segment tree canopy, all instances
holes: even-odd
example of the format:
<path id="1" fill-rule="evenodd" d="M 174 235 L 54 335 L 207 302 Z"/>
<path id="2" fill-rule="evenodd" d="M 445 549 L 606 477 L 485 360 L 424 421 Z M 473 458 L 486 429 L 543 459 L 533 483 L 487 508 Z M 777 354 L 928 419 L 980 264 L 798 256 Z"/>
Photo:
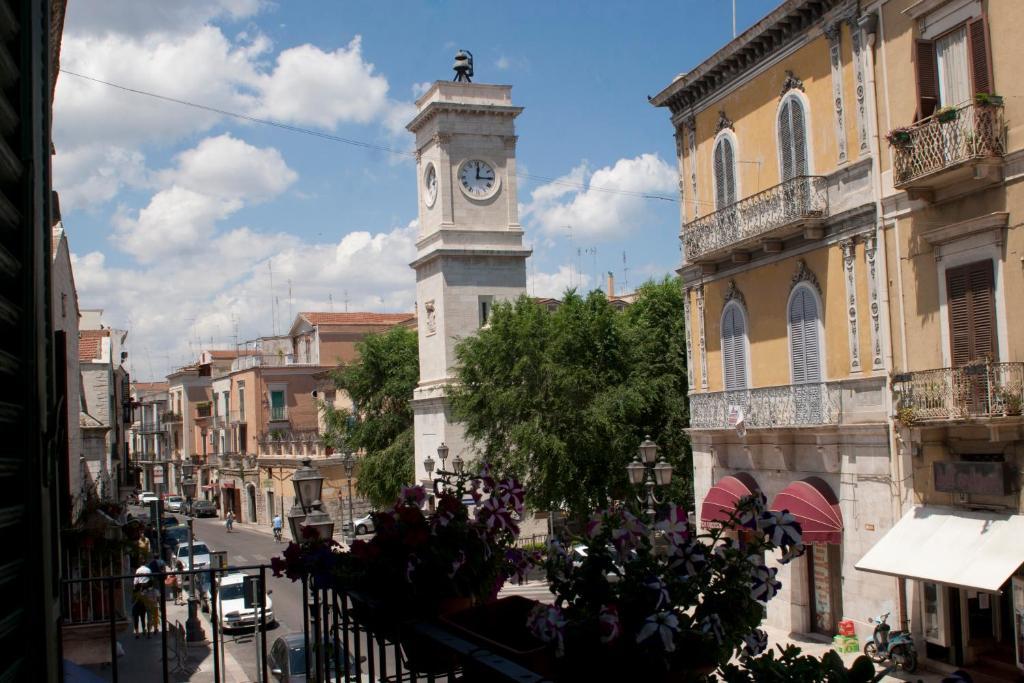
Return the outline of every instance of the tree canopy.
<path id="1" fill-rule="evenodd" d="M 333 370 L 333 379 L 338 389 L 346 392 L 356 407 L 356 414 L 325 404 L 321 406 L 325 419 L 323 443 L 337 451 L 361 451 L 365 454 L 360 458 L 357 490 L 377 508 L 391 505 L 398 496 L 401 487 L 414 479 L 413 415 L 410 400 L 419 378 L 417 335 L 415 331 L 396 326 L 386 332 L 370 335 L 357 344 L 358 359 Z"/>
<path id="2" fill-rule="evenodd" d="M 457 345 L 459 384 L 452 389 L 453 411 L 488 462 L 526 479 L 529 503 L 537 509 L 565 509 L 582 516 L 594 507 L 631 497 L 625 469 L 646 434 L 659 443 L 660 452 L 674 466 L 676 477 L 669 496 L 689 506 L 692 500 L 690 453 L 685 433 L 687 388 L 681 290 L 676 279 L 642 285 L 635 303 L 623 312 L 616 311 L 599 290 L 582 297 L 574 291 L 567 292 L 561 305 L 553 313 L 524 295 L 515 301 L 495 304 L 487 327 Z"/>

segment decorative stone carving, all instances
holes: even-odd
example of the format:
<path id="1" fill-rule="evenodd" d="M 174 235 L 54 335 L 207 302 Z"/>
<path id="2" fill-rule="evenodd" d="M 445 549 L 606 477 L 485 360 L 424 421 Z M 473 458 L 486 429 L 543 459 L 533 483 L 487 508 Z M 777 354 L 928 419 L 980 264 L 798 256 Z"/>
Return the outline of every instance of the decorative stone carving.
<path id="1" fill-rule="evenodd" d="M 846 19 L 851 33 L 853 63 L 855 76 L 856 108 L 856 114 L 858 137 L 858 155 L 863 156 L 869 154 L 868 125 L 868 119 L 866 107 L 866 89 L 864 66 L 863 44 L 862 31 L 856 18 L 852 15 Z"/>
<path id="2" fill-rule="evenodd" d="M 793 70 L 786 70 L 786 77 L 783 82 L 779 95 L 780 99 L 785 96 L 786 93 L 793 89 L 797 89 L 804 92 L 804 85 L 801 79 L 795 77 Z"/>
<path id="3" fill-rule="evenodd" d="M 701 374 L 701 385 L 702 389 L 708 389 L 708 383 L 705 330 L 704 313 L 704 286 L 699 284 L 696 288 L 698 315 L 699 335 L 699 347 Z"/>
<path id="4" fill-rule="evenodd" d="M 432 138 L 432 142 L 437 145 L 447 145 L 451 140 L 451 134 L 447 133 L 436 133 Z"/>
<path id="5" fill-rule="evenodd" d="M 690 300 L 692 288 L 687 287 L 684 292 L 684 319 L 685 343 L 688 385 L 689 389 L 693 389 L 694 385 L 692 356 L 692 331 L 691 308 Z"/>
<path id="6" fill-rule="evenodd" d="M 825 29 L 825 34 L 829 41 L 829 47 L 835 116 L 834 126 L 836 135 L 838 162 L 844 164 L 848 159 L 845 129 L 845 119 L 841 56 L 841 23 L 837 22 Z"/>
<path id="7" fill-rule="evenodd" d="M 426 331 L 426 335 L 432 335 L 436 333 L 436 308 L 434 300 L 425 302 L 424 307 L 425 311 Z"/>
<path id="8" fill-rule="evenodd" d="M 719 118 L 716 131 L 719 132 L 727 128 L 731 130 L 735 130 L 732 120 L 728 118 L 724 110 L 719 110 Z"/>
<path id="9" fill-rule="evenodd" d="M 820 295 L 822 291 L 816 275 L 807 267 L 806 262 L 802 259 L 797 260 L 797 268 L 792 278 L 791 283 L 790 291 L 802 282 L 808 282 Z"/>
<path id="10" fill-rule="evenodd" d="M 880 309 L 878 287 L 876 258 L 877 238 L 875 234 L 871 234 L 865 237 L 865 259 L 867 267 L 869 304 L 871 323 L 870 327 L 872 351 L 872 370 L 883 369 L 884 364 L 882 355 L 880 321 Z"/>
<path id="11" fill-rule="evenodd" d="M 731 301 L 736 300 L 745 310 L 746 308 L 745 299 L 743 295 L 736 285 L 735 280 L 730 280 L 728 287 L 724 296 L 723 307 Z"/>
<path id="12" fill-rule="evenodd" d="M 696 141 L 696 124 L 694 116 L 683 121 L 686 129 L 691 190 L 693 201 L 693 218 L 695 219 L 700 216 L 700 211 L 697 192 L 698 187 L 697 182 Z"/>
<path id="13" fill-rule="evenodd" d="M 850 372 L 858 372 L 862 369 L 860 360 L 859 347 L 858 313 L 857 306 L 855 270 L 855 242 L 852 238 L 839 242 L 843 255 L 844 278 L 846 287 L 846 302 L 848 317 L 849 349 L 850 357 Z"/>

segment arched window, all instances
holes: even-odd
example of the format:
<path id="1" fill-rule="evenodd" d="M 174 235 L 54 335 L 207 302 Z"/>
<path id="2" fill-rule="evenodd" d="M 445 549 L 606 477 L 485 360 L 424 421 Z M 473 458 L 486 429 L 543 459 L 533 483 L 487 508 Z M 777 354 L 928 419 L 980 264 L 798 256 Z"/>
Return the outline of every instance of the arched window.
<path id="1" fill-rule="evenodd" d="M 789 301 L 788 314 L 792 375 L 792 384 L 818 383 L 822 381 L 820 342 L 820 316 L 818 299 L 814 291 L 807 285 L 801 284 L 794 289 Z"/>
<path id="2" fill-rule="evenodd" d="M 747 365 L 746 361 L 747 347 L 746 322 L 744 312 L 740 304 L 734 301 L 727 304 L 722 313 L 721 336 L 722 357 L 725 391 L 732 391 L 745 390 L 747 386 Z"/>
<path id="3" fill-rule="evenodd" d="M 806 122 L 806 114 L 803 102 L 797 94 L 790 94 L 785 97 L 779 109 L 777 127 L 782 182 L 794 177 L 808 175 L 808 164 Z"/>
<path id="4" fill-rule="evenodd" d="M 728 134 L 721 134 L 715 145 L 713 157 L 714 163 L 716 209 L 721 209 L 736 202 L 736 165 L 734 145 Z"/>

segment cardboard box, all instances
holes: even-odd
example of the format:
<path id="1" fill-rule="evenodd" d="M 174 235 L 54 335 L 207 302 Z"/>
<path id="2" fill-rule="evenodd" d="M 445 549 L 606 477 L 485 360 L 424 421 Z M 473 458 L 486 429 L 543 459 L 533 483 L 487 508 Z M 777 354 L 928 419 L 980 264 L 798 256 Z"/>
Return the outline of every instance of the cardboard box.
<path id="1" fill-rule="evenodd" d="M 833 637 L 833 648 L 836 652 L 843 653 L 856 653 L 860 651 L 859 639 L 855 636 L 850 636 L 838 635 Z"/>

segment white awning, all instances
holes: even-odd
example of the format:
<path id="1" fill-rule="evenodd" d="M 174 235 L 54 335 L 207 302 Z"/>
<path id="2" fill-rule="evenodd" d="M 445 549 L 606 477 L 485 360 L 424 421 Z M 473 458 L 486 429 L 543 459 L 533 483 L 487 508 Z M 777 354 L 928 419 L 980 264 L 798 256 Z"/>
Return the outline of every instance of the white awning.
<path id="1" fill-rule="evenodd" d="M 858 570 L 910 578 L 995 593 L 1024 562 L 1024 515 L 981 511 L 970 511 L 934 506 L 917 506 L 911 510 L 854 565 Z"/>

